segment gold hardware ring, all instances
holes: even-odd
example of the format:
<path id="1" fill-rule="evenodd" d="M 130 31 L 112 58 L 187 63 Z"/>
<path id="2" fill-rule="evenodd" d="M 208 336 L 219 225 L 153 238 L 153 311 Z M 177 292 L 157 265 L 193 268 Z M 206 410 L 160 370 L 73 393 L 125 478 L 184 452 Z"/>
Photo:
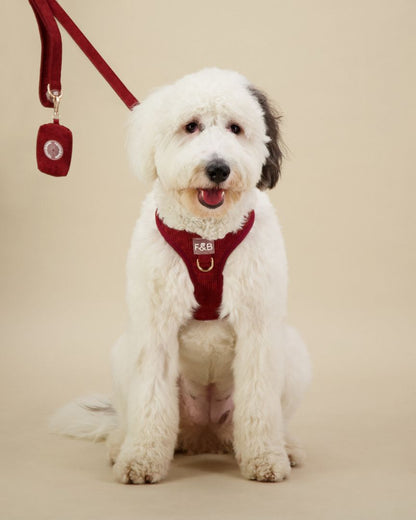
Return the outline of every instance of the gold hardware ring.
<path id="1" fill-rule="evenodd" d="M 209 267 L 205 269 L 200 266 L 199 260 L 198 257 L 196 261 L 198 269 L 202 272 L 208 272 L 212 270 L 214 266 L 214 260 L 212 256 L 210 260 L 210 265 Z"/>

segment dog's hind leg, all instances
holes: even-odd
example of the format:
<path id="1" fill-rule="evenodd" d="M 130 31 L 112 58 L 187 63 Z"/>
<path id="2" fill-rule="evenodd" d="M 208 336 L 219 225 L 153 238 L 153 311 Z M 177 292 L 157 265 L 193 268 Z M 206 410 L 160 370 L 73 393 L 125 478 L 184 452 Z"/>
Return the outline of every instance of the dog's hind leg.
<path id="1" fill-rule="evenodd" d="M 124 443 L 125 433 L 121 428 L 117 428 L 110 432 L 107 438 L 106 442 L 107 452 L 107 456 L 110 463 L 112 465 L 114 464 L 120 452 L 122 444 Z"/>
<path id="2" fill-rule="evenodd" d="M 299 405 L 305 391 L 310 382 L 311 376 L 311 365 L 308 353 L 305 345 L 297 330 L 290 326 L 286 326 L 285 359 L 285 381 L 281 399 L 285 430 L 285 447 L 292 466 L 297 466 L 303 464 L 305 457 L 305 453 L 302 447 L 296 439 L 287 433 L 288 422 Z"/>

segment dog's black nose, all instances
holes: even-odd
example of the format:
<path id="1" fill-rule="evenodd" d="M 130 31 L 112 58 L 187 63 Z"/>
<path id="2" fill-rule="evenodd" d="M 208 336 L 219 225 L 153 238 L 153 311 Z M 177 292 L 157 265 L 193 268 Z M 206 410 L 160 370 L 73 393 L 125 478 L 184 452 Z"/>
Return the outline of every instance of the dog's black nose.
<path id="1" fill-rule="evenodd" d="M 206 172 L 210 180 L 218 184 L 225 181 L 228 177 L 230 173 L 230 168 L 226 162 L 220 159 L 216 159 L 209 162 L 206 167 Z"/>

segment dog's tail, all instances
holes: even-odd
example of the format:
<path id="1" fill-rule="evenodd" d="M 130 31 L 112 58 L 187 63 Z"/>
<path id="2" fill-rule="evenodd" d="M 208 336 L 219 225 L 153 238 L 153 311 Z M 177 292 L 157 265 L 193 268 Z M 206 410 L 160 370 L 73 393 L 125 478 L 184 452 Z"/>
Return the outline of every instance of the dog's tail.
<path id="1" fill-rule="evenodd" d="M 87 396 L 71 402 L 59 409 L 52 417 L 49 423 L 49 430 L 53 433 L 83 439 L 92 440 L 95 442 L 104 440 L 112 430 L 116 428 L 118 422 L 116 412 L 108 398 L 100 395 Z"/>

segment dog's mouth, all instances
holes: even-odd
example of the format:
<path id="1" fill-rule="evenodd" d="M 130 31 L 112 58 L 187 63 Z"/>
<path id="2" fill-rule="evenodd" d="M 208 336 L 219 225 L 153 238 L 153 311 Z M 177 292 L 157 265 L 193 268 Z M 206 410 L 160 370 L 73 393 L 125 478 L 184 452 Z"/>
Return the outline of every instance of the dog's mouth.
<path id="1" fill-rule="evenodd" d="M 198 201 L 205 207 L 211 209 L 215 209 L 219 207 L 224 203 L 225 197 L 225 190 L 217 188 L 212 189 L 198 189 Z"/>

